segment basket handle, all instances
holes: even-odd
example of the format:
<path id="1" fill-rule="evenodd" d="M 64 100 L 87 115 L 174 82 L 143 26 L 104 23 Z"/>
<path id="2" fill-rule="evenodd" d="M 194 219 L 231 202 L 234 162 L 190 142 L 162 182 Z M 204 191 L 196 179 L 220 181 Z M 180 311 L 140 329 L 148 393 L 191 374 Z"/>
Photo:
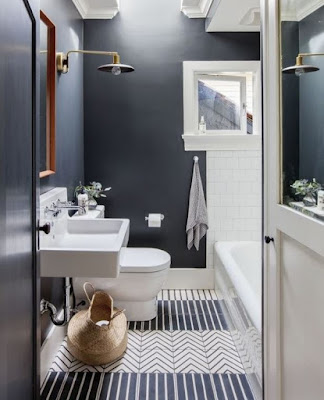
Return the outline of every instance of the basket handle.
<path id="1" fill-rule="evenodd" d="M 90 305 L 91 301 L 91 300 L 87 291 L 87 286 L 89 285 L 91 288 L 93 292 L 91 298 L 92 298 L 95 293 L 95 289 L 93 285 L 89 282 L 85 282 L 83 286 L 83 289 Z"/>
<path id="2" fill-rule="evenodd" d="M 127 310 L 123 309 L 124 310 L 118 309 L 112 317 L 111 320 L 112 320 L 119 315 L 125 312 Z"/>

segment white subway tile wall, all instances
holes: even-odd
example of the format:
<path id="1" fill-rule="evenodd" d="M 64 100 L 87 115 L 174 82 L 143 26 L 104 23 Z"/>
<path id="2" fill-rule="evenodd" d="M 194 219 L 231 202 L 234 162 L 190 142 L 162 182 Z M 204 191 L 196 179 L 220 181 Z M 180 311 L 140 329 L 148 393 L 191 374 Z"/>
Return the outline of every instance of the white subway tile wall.
<path id="1" fill-rule="evenodd" d="M 207 151 L 207 203 L 209 222 L 209 229 L 207 235 L 207 267 L 212 268 L 214 263 L 213 256 L 213 246 L 216 241 L 238 241 L 261 240 L 262 187 L 261 178 L 261 148 L 260 150 L 220 151 Z"/>

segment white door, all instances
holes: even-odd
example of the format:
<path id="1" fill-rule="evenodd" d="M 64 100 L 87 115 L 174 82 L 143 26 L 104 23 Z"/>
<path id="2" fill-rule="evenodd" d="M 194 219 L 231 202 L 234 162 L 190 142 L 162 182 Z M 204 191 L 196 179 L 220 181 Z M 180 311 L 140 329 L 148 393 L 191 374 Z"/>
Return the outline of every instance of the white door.
<path id="1" fill-rule="evenodd" d="M 275 240 L 264 246 L 265 258 L 264 273 L 264 352 L 265 400 L 315 400 L 324 398 L 324 233 L 324 224 L 298 212 L 287 206 L 282 205 L 281 185 L 282 173 L 281 167 L 280 98 L 279 80 L 281 76 L 279 40 L 279 0 L 262 0 L 263 37 L 264 117 L 264 162 L 265 234 Z"/>

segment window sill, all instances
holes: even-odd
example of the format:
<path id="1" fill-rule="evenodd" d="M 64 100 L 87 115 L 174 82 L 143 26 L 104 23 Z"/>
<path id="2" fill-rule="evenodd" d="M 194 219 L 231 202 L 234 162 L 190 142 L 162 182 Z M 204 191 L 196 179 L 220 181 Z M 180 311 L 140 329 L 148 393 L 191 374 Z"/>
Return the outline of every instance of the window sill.
<path id="1" fill-rule="evenodd" d="M 214 135 L 208 134 L 204 135 L 192 134 L 183 134 L 182 137 L 184 141 L 185 151 L 199 151 L 222 150 L 257 150 L 261 149 L 261 136 L 259 135 L 221 134 Z"/>

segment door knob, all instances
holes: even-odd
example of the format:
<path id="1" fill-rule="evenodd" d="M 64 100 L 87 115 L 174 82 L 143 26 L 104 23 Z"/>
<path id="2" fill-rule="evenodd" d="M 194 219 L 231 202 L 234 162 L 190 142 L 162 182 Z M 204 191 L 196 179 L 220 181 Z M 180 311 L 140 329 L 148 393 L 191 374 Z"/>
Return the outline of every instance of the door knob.
<path id="1" fill-rule="evenodd" d="M 51 226 L 50 223 L 46 223 L 42 226 L 39 226 L 39 231 L 43 231 L 45 234 L 49 234 L 51 230 Z"/>
<path id="2" fill-rule="evenodd" d="M 265 236 L 265 238 L 264 239 L 266 244 L 269 244 L 270 242 L 274 242 L 274 238 L 273 237 Z"/>

